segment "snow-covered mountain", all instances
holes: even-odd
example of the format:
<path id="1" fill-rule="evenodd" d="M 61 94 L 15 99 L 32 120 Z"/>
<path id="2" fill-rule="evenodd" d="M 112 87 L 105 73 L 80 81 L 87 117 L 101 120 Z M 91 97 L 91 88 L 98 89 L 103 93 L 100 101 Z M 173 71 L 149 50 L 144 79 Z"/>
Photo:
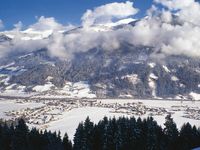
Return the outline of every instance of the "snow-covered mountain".
<path id="1" fill-rule="evenodd" d="M 7 37 L 7 40 L 12 39 L 18 37 L 16 36 L 20 37 L 21 40 L 37 40 L 47 38 L 54 32 L 51 30 L 38 31 L 31 28 L 29 28 L 23 31 L 17 31 L 19 32 L 13 31 L 9 31 L 1 32 L 2 39 L 3 37 Z"/>
<path id="2" fill-rule="evenodd" d="M 154 60 L 151 56 L 153 52 L 152 47 L 142 46 L 135 46 L 125 42 L 124 41 L 116 51 L 107 51 L 101 48 L 97 47 L 84 52 L 77 52 L 72 60 L 65 60 L 53 57 L 50 56 L 46 47 L 32 52 L 24 52 L 17 55 L 2 59 L 0 62 L 0 95 L 9 96 L 21 96 L 44 97 L 48 98 L 55 97 L 64 97 L 75 98 L 86 97 L 90 98 L 97 97 L 114 97 L 149 98 L 166 98 L 189 99 L 200 99 L 200 60 L 196 58 L 192 58 L 184 56 L 168 56 L 161 61 Z M 19 31 L 18 35 L 12 31 L 8 31 L 0 33 L 0 44 L 9 41 L 11 44 L 16 35 L 25 41 L 47 39 L 51 37 L 54 31 L 50 30 L 37 31 L 30 28 L 23 31 Z M 118 30 L 127 26 L 134 26 L 137 20 L 129 19 L 125 19 L 115 23 L 101 24 L 93 25 L 88 29 L 97 32 L 104 32 Z M 77 27 L 73 29 L 65 31 L 55 31 L 62 34 L 71 34 L 83 31 L 83 27 Z"/>
<path id="3" fill-rule="evenodd" d="M 4 34 L 0 34 L 0 43 L 3 42 L 10 41 L 12 39 L 10 38 L 6 35 Z"/>
<path id="4" fill-rule="evenodd" d="M 38 40 L 47 38 L 53 34 L 54 30 L 50 29 L 46 30 L 37 30 L 30 27 L 31 28 L 25 29 L 27 30 L 18 31 L 14 30 L 8 31 L 0 32 L 0 42 L 4 40 L 8 40 L 12 39 L 16 37 L 20 37 L 21 40 Z M 130 18 L 126 18 L 128 19 L 123 19 L 118 21 L 114 23 L 112 22 L 113 23 L 100 24 L 96 24 L 90 27 L 89 30 L 97 32 L 104 32 L 111 31 L 115 29 L 115 27 L 117 27 L 121 26 L 126 25 L 132 22 L 134 22 L 137 20 Z M 79 32 L 82 30 L 86 30 L 81 26 L 79 27 L 74 27 L 74 29 L 68 30 L 57 30 L 56 32 L 68 34 L 67 33 Z"/>

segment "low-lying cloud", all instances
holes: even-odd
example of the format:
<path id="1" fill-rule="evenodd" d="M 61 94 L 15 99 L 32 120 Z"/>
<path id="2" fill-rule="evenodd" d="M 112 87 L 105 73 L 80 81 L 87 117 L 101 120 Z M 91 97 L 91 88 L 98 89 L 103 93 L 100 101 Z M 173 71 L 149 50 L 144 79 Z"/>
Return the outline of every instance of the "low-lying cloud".
<path id="1" fill-rule="evenodd" d="M 112 3 L 97 7 L 92 10 L 87 10 L 83 15 L 81 19 L 82 21 L 82 27 L 78 27 L 71 25 L 63 25 L 59 23 L 52 17 L 50 18 L 40 17 L 36 23 L 28 27 L 28 30 L 34 32 L 39 31 L 46 35 L 50 29 L 51 33 L 47 38 L 31 40 L 20 40 L 24 35 L 24 31 L 20 31 L 22 24 L 18 23 L 12 31 L 8 31 L 14 35 L 12 44 L 6 43 L 0 44 L 0 56 L 2 56 L 13 51 L 33 51 L 44 47 L 48 49 L 49 54 L 53 57 L 57 57 L 67 59 L 71 59 L 76 52 L 85 52 L 94 48 L 101 48 L 109 51 L 114 50 L 119 48 L 122 42 L 125 42 L 134 45 L 154 47 L 154 57 L 158 52 L 164 55 L 185 55 L 191 57 L 200 57 L 200 3 L 193 0 L 155 0 L 151 8 L 147 10 L 147 16 L 136 21 L 134 26 L 130 25 L 127 25 L 123 28 L 112 30 L 108 24 L 110 23 L 114 23 L 121 19 L 134 18 L 134 16 L 139 10 L 133 6 L 133 2 L 128 1 L 123 3 Z"/>

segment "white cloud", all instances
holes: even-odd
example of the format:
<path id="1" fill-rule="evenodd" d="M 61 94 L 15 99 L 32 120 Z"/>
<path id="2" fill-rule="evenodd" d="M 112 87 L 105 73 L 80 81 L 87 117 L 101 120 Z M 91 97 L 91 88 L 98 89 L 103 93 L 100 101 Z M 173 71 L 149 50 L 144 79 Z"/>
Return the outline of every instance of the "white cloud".
<path id="1" fill-rule="evenodd" d="M 198 2 L 193 2 L 191 5 L 184 9 L 183 9 L 179 12 L 178 13 L 179 16 L 182 21 L 183 19 L 183 21 L 191 23 L 199 26 L 200 24 L 200 3 Z"/>
<path id="2" fill-rule="evenodd" d="M 168 4 L 169 9 L 160 9 L 153 5 L 151 11 L 147 11 L 149 16 L 144 18 L 137 22 L 135 26 L 114 31 L 98 32 L 93 31 L 91 26 L 95 23 L 104 23 L 112 20 L 112 18 L 125 18 L 130 15 L 136 13 L 136 9 L 131 6 L 133 5 L 131 2 L 121 3 L 113 3 L 98 7 L 93 10 L 89 10 L 82 16 L 83 24 L 89 28 L 88 30 L 84 28 L 77 33 L 70 34 L 63 36 L 63 35 L 59 38 L 54 38 L 54 42 L 49 46 L 52 55 L 57 56 L 64 56 L 71 57 L 75 52 L 86 51 L 90 49 L 99 47 L 105 50 L 114 50 L 120 47 L 121 42 L 127 42 L 134 45 L 141 45 L 154 47 L 155 53 L 158 51 L 163 53 L 165 55 L 185 55 L 191 57 L 200 57 L 200 46 L 199 42 L 200 36 L 200 28 L 197 24 L 200 17 L 199 8 L 200 7 L 199 3 L 193 1 L 187 2 L 181 1 L 184 3 L 179 5 L 178 0 L 171 0 L 171 3 L 166 3 L 169 1 L 164 1 L 161 4 L 165 5 Z M 116 4 L 116 7 L 123 5 L 124 7 L 128 4 L 129 8 L 133 11 L 128 11 L 123 14 L 119 12 L 123 9 L 110 11 L 112 5 Z M 174 10 L 180 9 L 174 12 L 170 10 Z M 172 2 L 174 5 L 170 6 Z M 60 53 L 57 51 L 60 50 Z M 55 51 L 53 50 L 58 49 Z"/>
<path id="3" fill-rule="evenodd" d="M 138 9 L 134 8 L 133 6 L 133 2 L 128 1 L 124 3 L 116 3 L 118 2 L 111 3 L 94 8 L 94 10 L 87 10 L 84 14 L 81 19 L 82 21 L 83 26 L 90 26 L 96 23 L 100 23 L 111 22 L 113 18 L 118 19 L 126 18 L 126 17 L 134 15 L 138 12 Z"/>
<path id="4" fill-rule="evenodd" d="M 22 31 L 22 26 L 23 26 L 22 22 L 18 22 L 18 23 L 14 25 L 15 28 L 9 31 L 5 31 L 4 34 L 9 35 L 7 36 L 12 37 L 12 41 L 10 42 L 5 42 L 0 44 L 0 57 L 3 57 L 9 54 L 20 52 L 30 52 L 44 48 L 46 48 L 53 43 L 50 42 L 52 42 L 51 40 L 42 38 L 41 37 L 51 34 L 53 32 L 62 32 L 63 30 L 66 31 L 71 29 L 75 27 L 71 25 L 66 25 L 66 26 L 59 24 L 53 17 L 49 18 L 46 18 L 42 16 L 42 17 L 39 18 L 37 22 L 32 25 L 29 26 L 26 30 Z M 62 47 L 57 48 L 60 49 L 57 51 L 62 51 Z M 57 57 L 62 56 L 60 55 L 53 55 Z M 52 32 L 47 32 L 47 30 L 52 30 Z M 35 39 L 33 40 L 26 40 L 28 39 Z M 56 53 L 57 52 L 53 53 L 56 54 Z M 56 36 L 55 39 L 57 38 Z M 56 48 L 55 51 L 57 50 Z"/>
<path id="5" fill-rule="evenodd" d="M 48 41 L 46 40 L 26 40 L 28 41 L 21 40 L 21 34 L 17 34 L 16 32 L 15 38 L 12 39 L 12 42 L 4 42 L 0 44 L 0 58 L 4 57 L 10 54 L 15 54 L 25 52 L 31 52 L 36 50 L 40 50 L 41 48 L 45 48 L 48 43 Z"/>
<path id="6" fill-rule="evenodd" d="M 48 46 L 49 51 L 51 55 L 51 56 L 55 56 L 60 58 L 64 58 L 71 59 L 76 52 L 85 52 L 91 49 L 96 48 L 102 48 L 109 51 L 112 50 L 119 48 L 119 40 L 117 34 L 117 32 L 107 32 L 101 33 L 103 32 L 98 32 L 90 30 L 84 30 L 84 29 L 80 31 L 75 33 L 65 35 L 58 33 L 57 33 L 52 36 Z"/>
<path id="7" fill-rule="evenodd" d="M 179 18 L 184 21 L 186 21 L 197 24 L 199 25 L 200 23 L 200 7 L 199 2 L 197 2 L 194 0 L 153 0 L 157 3 L 159 3 L 171 10 L 177 10 L 179 11 L 175 14 L 178 14 Z"/>
<path id="8" fill-rule="evenodd" d="M 133 27 L 131 31 L 133 31 L 129 34 L 132 34 L 132 43 L 137 45 L 154 46 L 155 40 L 159 40 L 157 39 L 160 33 L 159 34 L 160 28 L 158 23 L 157 25 L 157 20 L 152 18 L 148 19 L 147 20 L 146 18 L 142 20 L 137 23 L 135 27 Z"/>
<path id="9" fill-rule="evenodd" d="M 168 33 L 171 33 L 171 38 L 165 40 L 164 38 L 162 42 L 163 44 L 161 48 L 161 49 L 164 53 L 169 54 L 180 55 L 180 54 L 192 57 L 200 57 L 200 44 L 198 39 L 200 39 L 200 29 L 199 27 L 195 27 L 189 24 L 185 23 L 183 26 L 173 27 L 173 29 Z"/>
<path id="10" fill-rule="evenodd" d="M 170 23 L 171 22 L 173 18 L 172 19 L 172 15 L 170 11 L 163 11 L 161 15 L 161 19 L 165 22 Z"/>
<path id="11" fill-rule="evenodd" d="M 164 10 L 159 10 L 159 8 L 153 9 L 150 14 L 148 18 L 143 19 L 138 22 L 135 27 L 132 28 L 133 44 L 141 45 L 150 46 L 154 47 L 155 52 L 160 50 L 163 54 L 172 55 L 185 55 L 191 57 L 200 57 L 200 46 L 199 42 L 200 36 L 200 25 L 199 27 L 200 22 L 199 17 L 200 19 L 200 3 L 189 0 L 186 0 L 191 2 L 190 3 L 186 2 L 186 4 L 184 0 L 178 1 L 185 4 L 179 4 L 175 5 L 178 0 L 155 0 L 162 2 L 161 4 L 167 5 L 171 9 L 180 8 L 176 11 Z M 170 7 L 172 2 L 174 3 L 173 8 Z"/>
<path id="12" fill-rule="evenodd" d="M 183 9 L 189 6 L 194 3 L 194 0 L 154 0 L 154 2 L 162 4 L 164 6 L 165 6 L 171 10 L 174 10 Z"/>
<path id="13" fill-rule="evenodd" d="M 54 57 L 57 57 L 62 59 L 63 58 L 67 58 L 69 54 L 68 53 L 64 45 L 65 41 L 64 40 L 64 35 L 61 33 L 54 33 L 53 36 L 52 35 L 49 41 L 49 45 L 48 43 L 47 47 L 49 51 L 49 54 Z"/>
<path id="14" fill-rule="evenodd" d="M 14 24 L 15 30 L 21 30 L 23 26 L 23 24 L 20 20 L 18 23 Z"/>
<path id="15" fill-rule="evenodd" d="M 98 7 L 93 10 L 89 10 L 83 15 L 82 19 L 84 28 L 78 28 L 70 33 L 64 34 L 60 31 L 73 29 L 75 27 L 71 25 L 63 25 L 59 23 L 53 18 L 40 17 L 37 22 L 29 27 L 34 30 L 42 32 L 46 30 L 52 30 L 52 36 L 48 39 L 23 41 L 21 38 L 24 34 L 19 31 L 13 31 L 15 36 L 12 44 L 6 43 L 0 45 L 0 49 L 1 55 L 9 53 L 13 51 L 32 51 L 47 47 L 50 55 L 54 57 L 65 58 L 71 59 L 76 52 L 85 52 L 94 48 L 101 48 L 108 51 L 119 49 L 121 43 L 124 42 L 136 45 L 149 46 L 154 48 L 154 54 L 156 55 L 158 51 L 163 55 L 185 55 L 191 57 L 200 57 L 200 4 L 192 0 L 181 0 L 181 4 L 179 4 L 180 0 L 155 0 L 156 4 L 154 3 L 147 13 L 148 16 L 137 21 L 134 27 L 130 25 L 118 30 L 107 30 L 105 26 L 103 26 L 103 32 L 97 31 L 100 24 L 105 23 L 112 22 L 112 18 L 117 19 L 127 18 L 137 13 L 137 9 L 133 7 L 133 3 L 128 1 L 124 3 L 111 3 Z M 165 7 L 157 7 L 157 3 L 159 3 Z M 20 25 L 16 27 L 20 29 Z M 167 6 L 170 9 L 166 9 Z M 97 26 L 91 26 L 95 24 Z"/>
<path id="16" fill-rule="evenodd" d="M 48 30 L 56 30 L 64 28 L 63 25 L 62 25 L 55 20 L 55 18 L 51 17 L 45 18 L 47 17 L 42 16 L 40 17 L 39 17 L 37 22 L 29 27 L 30 28 L 31 28 L 38 31 L 39 29 L 39 31 Z"/>
<path id="17" fill-rule="evenodd" d="M 4 28 L 4 25 L 2 20 L 0 18 L 0 30 Z"/>

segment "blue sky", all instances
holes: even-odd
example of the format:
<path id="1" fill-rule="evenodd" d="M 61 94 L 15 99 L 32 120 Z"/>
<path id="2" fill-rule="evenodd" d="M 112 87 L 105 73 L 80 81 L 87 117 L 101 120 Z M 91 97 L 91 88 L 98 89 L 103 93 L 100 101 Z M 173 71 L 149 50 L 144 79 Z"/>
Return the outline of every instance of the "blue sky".
<path id="1" fill-rule="evenodd" d="M 17 23 L 18 21 L 22 21 L 23 25 L 27 26 L 35 22 L 36 22 L 36 16 L 54 17 L 57 21 L 63 24 L 71 23 L 74 24 L 78 24 L 80 23 L 80 19 L 82 15 L 87 9 L 91 9 L 98 6 L 109 3 L 114 2 L 124 2 L 127 0 L 0 0 L 0 18 L 3 22 L 6 29 L 9 29 L 13 27 L 13 24 Z M 140 10 L 137 17 L 143 16 L 146 10 L 147 9 L 151 6 L 152 2 L 152 0 L 133 0 L 134 4 L 134 7 L 139 8 Z"/>

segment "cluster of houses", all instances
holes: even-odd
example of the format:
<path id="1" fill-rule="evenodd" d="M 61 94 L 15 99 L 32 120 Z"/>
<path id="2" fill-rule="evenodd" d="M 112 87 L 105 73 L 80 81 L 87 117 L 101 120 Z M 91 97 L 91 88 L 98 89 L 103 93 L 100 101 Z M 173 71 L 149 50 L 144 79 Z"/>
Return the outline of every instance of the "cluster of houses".
<path id="1" fill-rule="evenodd" d="M 85 107 L 93 107 L 106 108 L 110 108 L 110 113 L 118 113 L 127 115 L 132 116 L 137 115 L 135 116 L 140 116 L 144 115 L 149 116 L 164 116 L 168 114 L 173 114 L 178 111 L 182 111 L 185 113 L 182 117 L 200 120 L 200 111 L 199 107 L 190 107 L 181 105 L 179 106 L 171 106 L 171 108 L 158 107 L 154 107 L 148 106 L 141 102 L 126 102 L 122 103 L 112 102 L 108 103 L 107 104 L 105 100 L 100 100 L 92 99 L 94 100 L 88 99 L 80 99 L 50 100 L 44 99 L 46 100 L 29 100 L 21 99 L 15 102 L 20 103 L 42 103 L 42 106 L 31 108 L 27 108 L 15 111 L 11 111 L 5 112 L 6 115 L 11 117 L 13 120 L 17 118 L 24 118 L 27 122 L 28 123 L 34 125 L 44 125 L 50 122 L 57 120 L 63 113 L 71 110 L 76 108 Z"/>
<path id="2" fill-rule="evenodd" d="M 11 111 L 5 112 L 6 115 L 11 117 L 12 119 L 21 118 L 25 119 L 28 124 L 37 125 L 42 125 L 56 120 L 60 118 L 58 117 L 61 116 L 63 112 L 69 111 L 73 109 L 78 107 L 77 103 L 74 103 L 70 101 L 66 101 L 52 100 L 54 101 L 46 100 L 42 101 L 43 105 L 39 107 L 29 108 L 22 109 L 15 111 Z M 30 99 L 29 101 L 25 100 L 26 101 L 21 100 L 19 101 L 17 101 L 17 103 L 21 103 L 30 102 Z M 36 102 L 38 101 L 33 101 Z M 41 101 L 40 102 L 41 104 Z"/>
<path id="3" fill-rule="evenodd" d="M 190 118 L 191 119 L 200 120 L 200 111 L 199 107 L 194 107 L 190 108 L 188 107 L 185 112 L 185 115 L 182 117 Z"/>

